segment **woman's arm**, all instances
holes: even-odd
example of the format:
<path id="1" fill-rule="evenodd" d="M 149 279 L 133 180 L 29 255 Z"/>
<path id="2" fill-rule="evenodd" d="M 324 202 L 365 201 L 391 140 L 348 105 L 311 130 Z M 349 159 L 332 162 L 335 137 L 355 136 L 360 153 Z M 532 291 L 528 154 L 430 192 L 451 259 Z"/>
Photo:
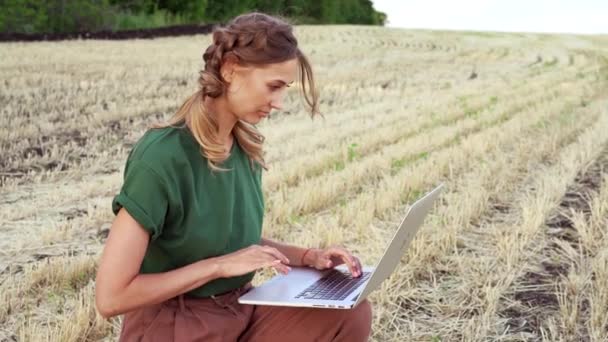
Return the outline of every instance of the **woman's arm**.
<path id="1" fill-rule="evenodd" d="M 142 306 L 159 303 L 200 286 L 221 276 L 217 258 L 205 259 L 168 272 L 152 274 L 139 274 L 140 267 L 148 245 L 150 235 L 123 207 L 117 215 L 113 223 L 103 251 L 96 278 L 96 306 L 101 315 L 106 318 L 122 314 Z"/>
<path id="2" fill-rule="evenodd" d="M 162 273 L 148 274 L 139 274 L 140 267 L 148 246 L 150 235 L 125 209 L 121 207 L 114 221 L 104 248 L 96 278 L 96 306 L 101 315 L 106 318 L 113 317 L 146 305 L 156 304 L 201 286 L 215 279 L 232 277 L 242 275 L 264 267 L 272 267 L 283 273 L 287 272 L 287 258 L 274 248 L 267 246 L 253 245 L 232 253 L 202 260 L 177 269 Z"/>

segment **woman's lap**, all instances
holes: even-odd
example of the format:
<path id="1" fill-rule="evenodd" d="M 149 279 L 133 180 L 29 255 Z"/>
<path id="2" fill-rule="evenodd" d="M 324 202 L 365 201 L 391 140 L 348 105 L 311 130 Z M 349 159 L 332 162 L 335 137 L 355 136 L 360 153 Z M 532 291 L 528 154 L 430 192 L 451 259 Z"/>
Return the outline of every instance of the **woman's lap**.
<path id="1" fill-rule="evenodd" d="M 367 341 L 371 331 L 371 325 L 372 313 L 371 304 L 366 300 L 353 309 L 348 310 L 340 309 L 324 309 L 302 308 L 271 306 L 255 306 L 250 323 L 239 341 L 288 341 L 292 342 L 307 341 Z"/>
<path id="2" fill-rule="evenodd" d="M 119 341 L 181 342 L 202 341 L 282 341 L 287 340 L 291 342 L 304 341 L 367 341 L 370 332 L 372 310 L 368 301 L 364 301 L 355 308 L 350 310 L 334 309 L 322 309 L 243 305 L 237 302 L 239 292 L 214 298 L 201 299 L 178 297 L 157 305 L 149 306 L 126 314 L 123 320 L 123 327 Z"/>
<path id="3" fill-rule="evenodd" d="M 210 341 L 211 342 L 236 341 L 249 322 L 254 308 L 243 306 L 236 314 L 211 302 L 198 301 L 194 304 L 188 299 L 184 299 L 184 307 L 180 305 L 179 299 L 173 299 L 164 303 L 134 311 L 125 315 L 123 322 L 123 328 L 121 332 L 120 341 L 131 342 L 131 341 L 154 342 Z"/>

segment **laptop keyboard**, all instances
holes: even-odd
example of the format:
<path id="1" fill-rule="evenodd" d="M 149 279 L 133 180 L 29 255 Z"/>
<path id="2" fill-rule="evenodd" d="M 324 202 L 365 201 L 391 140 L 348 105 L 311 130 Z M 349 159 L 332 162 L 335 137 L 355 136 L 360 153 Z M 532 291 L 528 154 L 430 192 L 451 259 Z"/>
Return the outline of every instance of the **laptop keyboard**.
<path id="1" fill-rule="evenodd" d="M 297 295 L 295 298 L 310 299 L 335 300 L 343 300 L 349 295 L 361 284 L 369 278 L 371 272 L 362 272 L 362 275 L 356 278 L 347 273 L 334 269 L 332 272 L 330 272 Z"/>

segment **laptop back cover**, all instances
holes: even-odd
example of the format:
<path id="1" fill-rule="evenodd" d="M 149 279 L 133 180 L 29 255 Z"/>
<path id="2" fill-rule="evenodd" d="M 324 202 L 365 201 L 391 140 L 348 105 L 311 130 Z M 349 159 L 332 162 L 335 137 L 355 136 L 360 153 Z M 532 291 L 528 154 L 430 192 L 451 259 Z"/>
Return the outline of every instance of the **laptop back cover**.
<path id="1" fill-rule="evenodd" d="M 381 259 L 376 266 L 374 272 L 359 296 L 355 305 L 364 299 L 369 293 L 375 289 L 387 278 L 391 275 L 399 263 L 403 254 L 413 239 L 433 205 L 444 185 L 440 185 L 415 202 L 408 210 L 408 211 Z"/>

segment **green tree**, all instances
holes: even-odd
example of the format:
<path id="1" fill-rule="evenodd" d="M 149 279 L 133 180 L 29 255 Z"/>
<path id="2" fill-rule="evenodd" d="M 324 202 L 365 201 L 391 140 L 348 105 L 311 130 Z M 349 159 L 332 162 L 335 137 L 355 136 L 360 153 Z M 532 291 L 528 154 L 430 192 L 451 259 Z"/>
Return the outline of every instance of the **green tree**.
<path id="1" fill-rule="evenodd" d="M 71 32 L 85 30 L 116 29 L 127 29 L 164 26 L 174 24 L 197 23 L 223 23 L 240 14 L 254 10 L 286 17 L 294 24 L 352 24 L 385 25 L 387 14 L 374 10 L 371 0 L 156 0 L 1 0 L 3 5 L 0 13 L 0 29 L 4 32 L 21 32 L 25 33 L 44 32 Z"/>
<path id="2" fill-rule="evenodd" d="M 123 10 L 127 10 L 134 13 L 142 13 L 152 14 L 157 6 L 158 0 L 110 0 L 110 4 L 118 7 Z"/>
<path id="3" fill-rule="evenodd" d="M 206 10 L 208 6 L 208 0 L 157 0 L 157 5 L 159 9 L 165 9 L 174 14 L 180 14 L 188 20 L 192 22 L 200 22 L 206 20 Z"/>
<path id="4" fill-rule="evenodd" d="M 47 24 L 47 28 L 52 32 L 71 32 L 87 30 L 97 30 L 111 27 L 111 17 L 114 12 L 108 0 L 46 0 Z"/>
<path id="5" fill-rule="evenodd" d="M 33 33 L 46 29 L 48 18 L 48 14 L 44 9 L 46 1 L 44 0 L 4 0 L 2 6 L 2 11 L 0 11 L 0 30 L 3 32 L 10 32 Z"/>
<path id="6" fill-rule="evenodd" d="M 254 10 L 255 4 L 255 0 L 208 0 L 208 4 L 206 8 L 207 14 L 207 20 L 214 22 L 225 22 L 231 18 L 243 13 Z"/>
<path id="7" fill-rule="evenodd" d="M 321 0 L 321 14 L 320 16 L 321 22 L 332 23 L 341 23 L 345 22 L 343 19 L 343 15 L 340 10 L 342 0 Z"/>
<path id="8" fill-rule="evenodd" d="M 285 5 L 286 5 L 285 1 L 273 0 L 255 0 L 251 2 L 252 10 L 255 10 L 267 13 L 278 14 L 285 15 Z"/>

